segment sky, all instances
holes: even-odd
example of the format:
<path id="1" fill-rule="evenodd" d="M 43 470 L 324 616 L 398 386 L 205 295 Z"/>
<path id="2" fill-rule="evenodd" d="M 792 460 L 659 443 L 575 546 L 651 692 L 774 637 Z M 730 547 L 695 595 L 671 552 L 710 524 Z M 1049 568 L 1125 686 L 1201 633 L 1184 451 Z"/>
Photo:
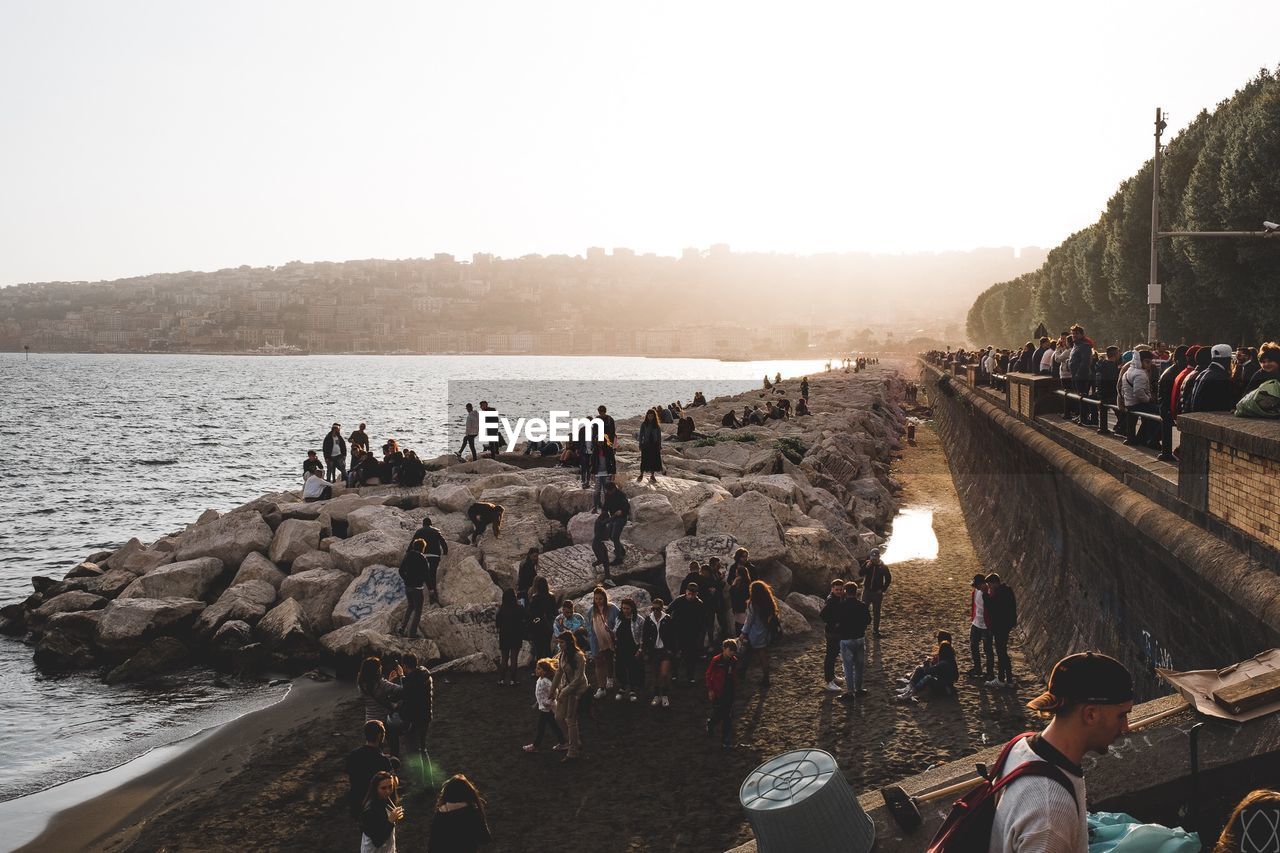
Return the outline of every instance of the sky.
<path id="1" fill-rule="evenodd" d="M 355 258 L 580 253 L 593 245 L 677 254 L 682 247 L 727 243 L 736 251 L 891 253 L 1055 244 L 1096 219 L 1107 198 L 1152 155 L 1154 109 L 1171 113 L 1167 138 L 1265 68 L 1280 67 L 1280 4 L 1252 2 L 903 3 L 607 2 L 240 2 L 4 0 L 0 19 L 0 285 L 43 280 L 95 280 L 158 272 Z"/>

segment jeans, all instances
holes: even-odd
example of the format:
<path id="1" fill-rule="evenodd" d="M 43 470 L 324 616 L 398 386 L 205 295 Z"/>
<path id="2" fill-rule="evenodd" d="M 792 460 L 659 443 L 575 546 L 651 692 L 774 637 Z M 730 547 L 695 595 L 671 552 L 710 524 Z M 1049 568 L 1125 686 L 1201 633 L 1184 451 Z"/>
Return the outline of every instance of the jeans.
<path id="1" fill-rule="evenodd" d="M 696 637 L 684 638 L 681 643 L 680 654 L 683 660 L 686 678 L 692 681 L 695 677 L 695 672 L 699 667 L 704 649 L 701 636 Z"/>
<path id="2" fill-rule="evenodd" d="M 610 480 L 610 475 L 606 473 L 596 475 L 596 484 L 593 502 L 593 510 L 598 511 L 602 508 L 603 496 L 605 485 Z"/>
<path id="3" fill-rule="evenodd" d="M 596 559 L 603 564 L 605 577 L 609 577 L 608 568 L 611 564 L 605 544 L 606 537 L 612 541 L 614 548 L 612 564 L 619 565 L 624 561 L 626 552 L 620 537 L 627 521 L 626 517 L 620 518 L 610 517 L 606 522 L 596 524 L 592 546 Z"/>
<path id="4" fill-rule="evenodd" d="M 1008 651 L 1008 645 L 1009 631 L 990 631 L 993 638 L 998 667 L 998 676 L 1001 681 L 1012 682 L 1012 675 L 1011 662 Z"/>
<path id="5" fill-rule="evenodd" d="M 846 690 L 851 691 L 862 689 L 865 666 L 866 642 L 864 638 L 840 640 L 840 652 L 846 683 Z"/>
<path id="6" fill-rule="evenodd" d="M 721 739 L 723 744 L 730 745 L 733 741 L 732 717 L 733 707 L 733 694 L 727 689 L 723 694 L 712 701 L 711 713 L 708 723 L 708 731 L 713 730 L 717 722 L 721 724 Z M 732 681 L 732 676 L 728 679 Z"/>
<path id="7" fill-rule="evenodd" d="M 424 591 L 422 587 L 405 586 L 405 590 L 407 602 L 407 607 L 401 629 L 401 633 L 406 633 L 412 628 L 412 633 L 408 635 L 416 638 L 424 603 Z"/>
<path id="8" fill-rule="evenodd" d="M 826 638 L 826 651 L 823 664 L 823 669 L 824 683 L 829 683 L 835 680 L 835 661 L 840 655 L 840 641 L 838 637 L 828 635 Z"/>
<path id="9" fill-rule="evenodd" d="M 994 660 L 992 636 L 990 630 L 970 625 L 970 647 L 972 666 L 973 671 L 983 671 L 981 651 L 985 651 L 986 662 L 985 677 L 989 679 L 994 677 Z"/>
<path id="10" fill-rule="evenodd" d="M 564 744 L 566 739 L 552 712 L 539 710 L 538 715 L 538 722 L 535 737 L 532 744 L 536 747 L 540 746 L 545 732 L 549 728 L 556 738 L 558 744 Z"/>
<path id="11" fill-rule="evenodd" d="M 477 458 L 477 454 L 475 442 L 477 436 L 473 435 L 468 435 L 464 437 L 457 454 L 461 457 L 464 451 L 469 447 L 471 452 L 472 459 L 474 462 Z"/>
<path id="12" fill-rule="evenodd" d="M 346 479 L 346 474 L 345 457 L 331 457 L 326 460 L 326 480 L 331 483 L 336 482 L 338 473 L 341 473 L 344 482 Z"/>
<path id="13" fill-rule="evenodd" d="M 878 636 L 880 632 L 881 612 L 881 608 L 884 592 L 869 592 L 864 594 L 863 600 L 870 608 L 872 612 L 872 626 L 873 634 Z"/>

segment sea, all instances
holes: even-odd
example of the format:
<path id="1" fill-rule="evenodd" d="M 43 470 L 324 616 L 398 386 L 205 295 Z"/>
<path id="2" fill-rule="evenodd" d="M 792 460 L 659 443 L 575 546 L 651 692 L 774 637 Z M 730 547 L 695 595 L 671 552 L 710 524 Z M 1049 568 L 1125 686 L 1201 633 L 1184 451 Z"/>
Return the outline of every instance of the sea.
<path id="1" fill-rule="evenodd" d="M 345 436 L 362 421 L 375 449 L 390 437 L 425 460 L 455 448 L 463 403 L 484 396 L 504 415 L 536 416 L 556 407 L 589 416 L 600 403 L 622 418 L 655 404 L 690 399 L 699 389 L 709 398 L 759 387 L 763 376 L 796 377 L 821 371 L 826 359 L 722 362 L 710 359 L 529 356 L 248 356 L 0 353 L 0 439 L 6 464 L 0 494 L 0 604 L 27 598 L 33 575 L 61 576 L 92 552 L 115 548 L 135 536 L 147 543 L 190 524 L 207 508 L 226 511 L 265 493 L 298 487 L 305 450 L 318 448 L 331 423 L 340 422 Z M 200 668 L 190 668 L 144 685 L 107 687 L 95 674 L 44 675 L 32 663 L 32 649 L 19 639 L 0 639 L 0 802 L 122 764 L 142 754 L 279 700 L 286 688 L 281 684 L 239 682 Z"/>

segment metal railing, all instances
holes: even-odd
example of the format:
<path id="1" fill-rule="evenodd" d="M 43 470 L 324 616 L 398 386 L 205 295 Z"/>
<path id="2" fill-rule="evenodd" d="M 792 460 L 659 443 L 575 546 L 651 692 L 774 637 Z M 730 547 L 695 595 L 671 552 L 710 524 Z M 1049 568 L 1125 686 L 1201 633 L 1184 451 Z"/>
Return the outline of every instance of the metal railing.
<path id="1" fill-rule="evenodd" d="M 1078 420 L 1083 421 L 1083 409 L 1087 406 L 1093 409 L 1098 423 L 1097 433 L 1102 435 L 1111 434 L 1120 434 L 1122 414 L 1126 417 L 1123 427 L 1126 440 L 1132 441 L 1136 433 L 1134 418 L 1153 422 L 1159 428 L 1161 439 L 1160 458 L 1171 458 L 1171 431 L 1165 423 L 1165 419 L 1158 413 L 1139 411 L 1123 408 L 1117 404 L 1104 402 L 1100 399 L 1090 397 L 1063 389 L 1059 389 L 1053 393 L 1064 398 L 1063 420 L 1072 420 L 1072 411 L 1068 401 L 1075 400 L 1080 405 L 1076 406 Z M 1108 425 L 1109 415 L 1112 411 L 1116 414 L 1117 431 L 1111 430 Z"/>

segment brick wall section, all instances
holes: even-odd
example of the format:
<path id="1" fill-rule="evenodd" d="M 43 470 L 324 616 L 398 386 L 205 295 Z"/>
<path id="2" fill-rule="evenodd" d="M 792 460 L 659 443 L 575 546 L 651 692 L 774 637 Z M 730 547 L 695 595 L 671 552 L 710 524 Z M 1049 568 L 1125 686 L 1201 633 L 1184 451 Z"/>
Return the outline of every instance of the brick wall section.
<path id="1" fill-rule="evenodd" d="M 1209 446 L 1208 477 L 1208 512 L 1246 534 L 1274 548 L 1280 548 L 1280 503 L 1275 499 L 1280 491 L 1280 462 L 1214 440 Z"/>

